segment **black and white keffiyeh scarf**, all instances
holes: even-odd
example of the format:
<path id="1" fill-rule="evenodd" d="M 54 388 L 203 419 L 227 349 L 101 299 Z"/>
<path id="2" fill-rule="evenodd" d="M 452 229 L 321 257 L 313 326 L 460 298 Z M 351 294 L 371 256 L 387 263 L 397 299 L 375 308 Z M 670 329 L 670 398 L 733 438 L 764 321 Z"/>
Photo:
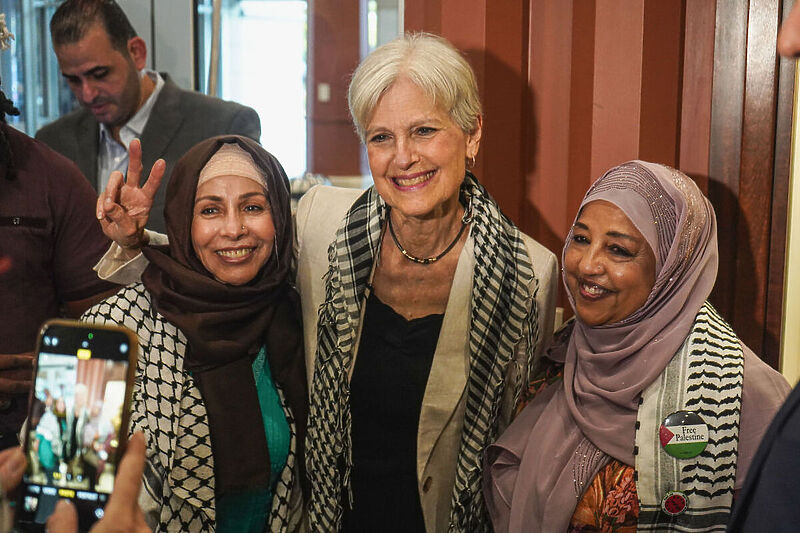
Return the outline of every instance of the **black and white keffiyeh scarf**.
<path id="1" fill-rule="evenodd" d="M 656 381 L 645 390 L 638 410 L 634 451 L 636 488 L 639 501 L 638 531 L 701 533 L 726 530 L 734 497 L 737 463 L 744 369 L 744 356 L 741 341 L 708 301 L 704 303 L 686 340 Z M 666 453 L 657 435 L 665 418 L 674 412 L 691 412 L 701 417 L 708 430 L 707 445 L 698 455 L 688 458 L 675 458 Z M 663 511 L 663 498 L 671 491 L 679 491 L 687 497 L 687 509 L 672 517 Z"/>
<path id="2" fill-rule="evenodd" d="M 503 214 L 485 188 L 468 172 L 461 187 L 462 198 L 468 203 L 471 220 L 470 236 L 474 240 L 475 262 L 472 279 L 469 339 L 469 373 L 466 386 L 466 405 L 452 500 L 449 531 L 471 533 L 491 530 L 481 491 L 482 457 L 485 447 L 497 439 L 499 411 L 504 389 L 511 387 L 516 401 L 527 378 L 524 372 L 515 372 L 515 383 L 505 383 L 505 377 L 514 358 L 515 346 L 523 340 L 529 368 L 539 337 L 536 302 L 537 285 L 529 256 L 520 232 Z M 340 529 L 344 495 L 350 500 L 351 440 L 351 418 L 349 402 L 349 371 L 353 360 L 365 291 L 380 244 L 382 228 L 389 209 L 372 187 L 352 205 L 328 250 L 329 269 L 325 277 L 325 299 L 319 309 L 316 361 L 312 383 L 307 448 L 307 471 L 312 491 L 308 510 L 310 531 L 334 532 Z"/>
<path id="3" fill-rule="evenodd" d="M 151 296 L 141 283 L 127 287 L 86 311 L 82 317 L 85 322 L 126 326 L 137 334 L 140 349 L 131 411 L 130 432 L 142 431 L 147 441 L 147 456 L 144 469 L 142 490 L 138 499 L 148 525 L 155 532 L 214 532 L 216 527 L 216 493 L 215 460 L 211 445 L 210 429 L 206 406 L 192 374 L 185 366 L 187 337 L 153 308 Z M 290 428 L 290 448 L 285 467 L 272 490 L 272 502 L 264 530 L 273 533 L 284 533 L 295 530 L 301 514 L 294 509 L 301 494 L 296 421 L 281 386 L 274 383 Z"/>

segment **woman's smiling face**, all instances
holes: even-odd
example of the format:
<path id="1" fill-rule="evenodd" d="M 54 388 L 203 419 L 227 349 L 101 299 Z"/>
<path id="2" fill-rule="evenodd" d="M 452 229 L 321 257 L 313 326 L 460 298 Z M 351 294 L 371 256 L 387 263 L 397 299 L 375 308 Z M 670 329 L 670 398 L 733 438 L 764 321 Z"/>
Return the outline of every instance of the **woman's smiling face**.
<path id="1" fill-rule="evenodd" d="M 378 194 L 391 206 L 404 215 L 424 218 L 457 205 L 459 187 L 464 178 L 466 160 L 477 155 L 481 130 L 480 120 L 472 134 L 464 133 L 446 111 L 437 106 L 429 96 L 409 79 L 401 76 L 381 97 L 365 130 L 365 138 L 370 167 Z"/>
<path id="2" fill-rule="evenodd" d="M 590 326 L 597 326 L 616 323 L 631 315 L 645 303 L 655 283 L 655 256 L 649 244 L 635 226 L 618 207 L 604 200 L 595 200 L 584 206 L 573 228 L 573 234 L 564 257 L 564 269 L 567 286 L 574 302 L 576 313 L 582 322 Z"/>
<path id="3" fill-rule="evenodd" d="M 244 285 L 253 279 L 271 256 L 275 239 L 275 229 L 266 192 L 262 186 L 252 179 L 239 176 L 219 176 L 204 182 L 197 189 L 194 206 L 191 233 L 193 248 L 201 263 L 218 281 L 232 285 Z"/>

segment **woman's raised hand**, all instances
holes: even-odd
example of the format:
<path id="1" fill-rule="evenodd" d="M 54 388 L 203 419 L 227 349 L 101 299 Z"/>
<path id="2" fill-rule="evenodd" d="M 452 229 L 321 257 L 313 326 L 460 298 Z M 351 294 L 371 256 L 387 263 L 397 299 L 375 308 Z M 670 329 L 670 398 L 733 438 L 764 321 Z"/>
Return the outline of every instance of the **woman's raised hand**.
<path id="1" fill-rule="evenodd" d="M 145 183 L 140 186 L 140 181 L 143 169 L 141 145 L 139 139 L 133 139 L 128 148 L 129 160 L 126 180 L 118 170 L 111 173 L 107 187 L 99 196 L 97 202 L 97 217 L 105 234 L 123 248 L 129 250 L 137 250 L 146 243 L 144 230 L 153 204 L 153 200 L 163 177 L 166 165 L 164 160 L 160 159 L 155 162 Z"/>

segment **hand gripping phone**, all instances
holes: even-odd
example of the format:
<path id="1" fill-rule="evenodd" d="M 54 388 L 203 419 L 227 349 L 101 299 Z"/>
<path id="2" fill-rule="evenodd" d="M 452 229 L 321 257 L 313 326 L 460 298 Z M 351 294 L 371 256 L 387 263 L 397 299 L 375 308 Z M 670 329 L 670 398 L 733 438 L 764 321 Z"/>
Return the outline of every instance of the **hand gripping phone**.
<path id="1" fill-rule="evenodd" d="M 103 515 L 103 510 L 113 488 L 117 465 L 127 438 L 133 380 L 138 353 L 138 345 L 135 334 L 126 328 L 63 320 L 51 320 L 43 325 L 38 339 L 33 385 L 29 405 L 27 422 L 23 430 L 23 449 L 28 461 L 15 510 L 16 531 L 44 531 L 44 526 L 59 499 L 70 499 L 77 509 L 80 530 L 85 531 Z"/>

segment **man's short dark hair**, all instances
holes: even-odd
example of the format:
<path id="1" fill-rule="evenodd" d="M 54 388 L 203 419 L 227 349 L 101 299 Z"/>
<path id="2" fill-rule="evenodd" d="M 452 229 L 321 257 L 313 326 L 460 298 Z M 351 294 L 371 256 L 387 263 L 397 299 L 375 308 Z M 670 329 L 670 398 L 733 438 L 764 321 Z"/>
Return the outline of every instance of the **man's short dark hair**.
<path id="1" fill-rule="evenodd" d="M 88 30 L 97 22 L 102 24 L 110 40 L 112 47 L 121 52 L 126 52 L 129 39 L 138 36 L 124 12 L 114 0 L 67 0 L 58 7 L 50 21 L 50 31 L 54 47 L 75 43 L 84 38 Z"/>

